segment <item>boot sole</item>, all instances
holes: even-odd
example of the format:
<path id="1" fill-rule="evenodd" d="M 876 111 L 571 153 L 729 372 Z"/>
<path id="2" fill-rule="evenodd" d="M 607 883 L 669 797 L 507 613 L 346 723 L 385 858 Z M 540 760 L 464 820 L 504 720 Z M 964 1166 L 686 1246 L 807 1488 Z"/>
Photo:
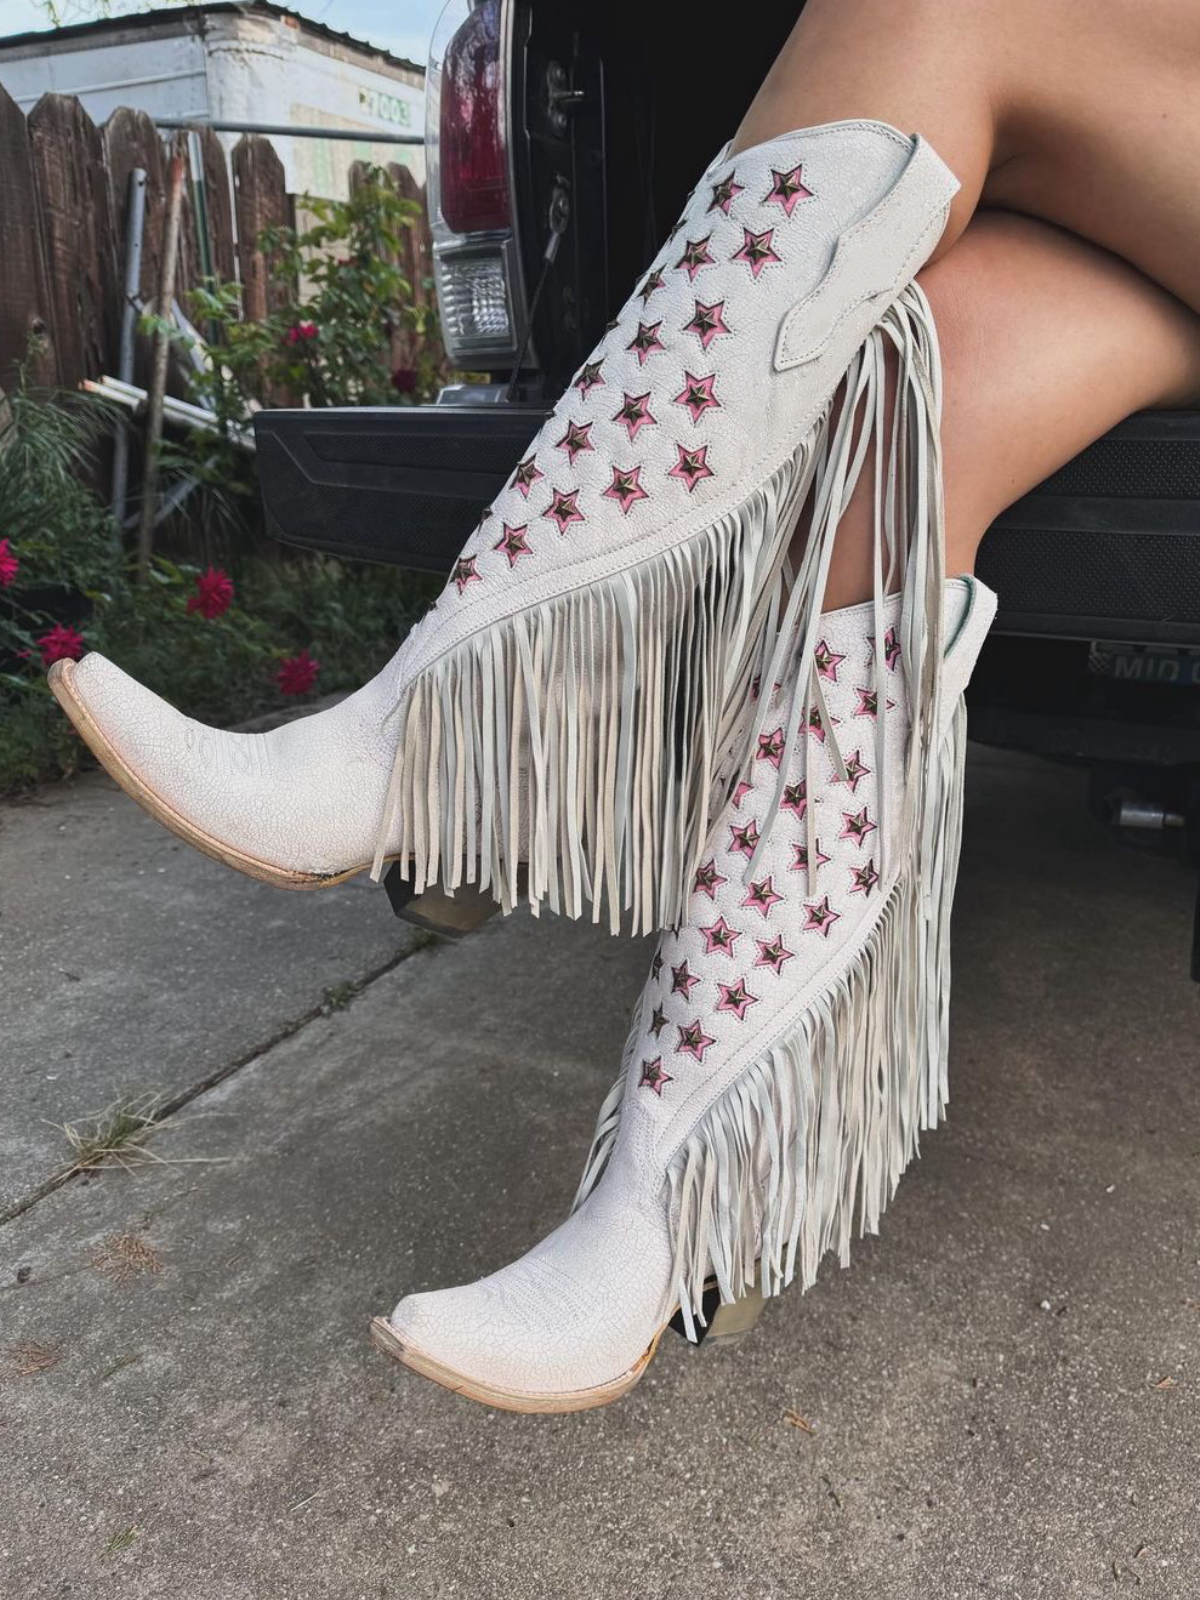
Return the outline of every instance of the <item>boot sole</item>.
<path id="1" fill-rule="evenodd" d="M 605 1406 L 623 1397 L 638 1384 L 656 1351 L 669 1322 L 656 1332 L 647 1350 L 630 1369 L 608 1383 L 587 1389 L 549 1393 L 528 1393 L 492 1386 L 458 1373 L 405 1342 L 386 1319 L 378 1316 L 371 1321 L 371 1336 L 378 1348 L 413 1371 L 460 1396 L 499 1409 L 520 1413 L 553 1414 L 575 1412 Z M 761 1293 L 756 1291 L 733 1303 L 720 1305 L 710 1319 L 706 1337 L 720 1342 L 740 1340 L 753 1326 L 765 1305 Z"/>
<path id="2" fill-rule="evenodd" d="M 165 828 L 202 853 L 250 877 L 285 889 L 315 889 L 339 884 L 368 870 L 369 862 L 332 875 L 307 873 L 276 867 L 225 844 L 200 829 L 168 805 L 131 769 L 92 717 L 73 687 L 74 661 L 59 660 L 50 668 L 48 680 L 52 693 L 102 767 L 124 791 Z"/>

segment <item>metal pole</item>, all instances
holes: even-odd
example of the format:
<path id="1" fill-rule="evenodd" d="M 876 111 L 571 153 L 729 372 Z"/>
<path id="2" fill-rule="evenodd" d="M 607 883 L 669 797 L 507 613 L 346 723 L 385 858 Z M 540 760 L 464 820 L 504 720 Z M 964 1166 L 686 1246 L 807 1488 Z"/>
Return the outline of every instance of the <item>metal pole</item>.
<path id="1" fill-rule="evenodd" d="M 275 124 L 246 123 L 226 120 L 188 119 L 163 117 L 156 114 L 154 120 L 157 126 L 165 129 L 192 128 L 205 125 L 217 132 L 245 133 L 325 140 L 343 140 L 357 142 L 420 146 L 425 144 L 424 134 L 402 134 L 376 130 L 361 130 Z"/>
<path id="2" fill-rule="evenodd" d="M 125 250 L 124 292 L 119 343 L 117 376 L 124 382 L 133 381 L 136 325 L 139 311 L 147 178 L 146 170 L 134 168 L 130 174 Z M 125 523 L 128 487 L 129 431 L 127 421 L 122 417 L 114 439 L 112 505 L 113 515 L 119 527 Z"/>
<path id="3" fill-rule="evenodd" d="M 155 343 L 153 367 L 148 395 L 141 510 L 138 534 L 137 572 L 141 583 L 147 578 L 152 554 L 159 458 L 163 424 L 163 408 L 169 356 L 169 323 L 174 292 L 185 169 L 184 155 L 178 151 L 171 157 L 167 212 L 160 286 L 156 309 L 160 324 Z"/>

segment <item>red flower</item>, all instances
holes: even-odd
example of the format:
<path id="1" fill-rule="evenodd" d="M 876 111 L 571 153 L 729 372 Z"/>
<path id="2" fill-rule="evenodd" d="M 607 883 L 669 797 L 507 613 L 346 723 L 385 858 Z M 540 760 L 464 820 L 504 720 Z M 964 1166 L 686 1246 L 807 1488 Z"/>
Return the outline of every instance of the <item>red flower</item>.
<path id="1" fill-rule="evenodd" d="M 314 686 L 320 670 L 320 665 L 305 648 L 297 654 L 282 661 L 276 673 L 276 680 L 282 692 L 290 696 L 299 696 L 310 692 Z"/>
<path id="2" fill-rule="evenodd" d="M 0 588 L 8 587 L 13 583 L 19 570 L 19 560 L 11 553 L 9 538 L 0 539 Z"/>
<path id="3" fill-rule="evenodd" d="M 196 577 L 196 593 L 189 597 L 186 608 L 188 612 L 198 612 L 207 620 L 214 620 L 227 610 L 234 597 L 234 586 L 228 574 L 222 569 L 211 567 Z"/>
<path id="4" fill-rule="evenodd" d="M 393 387 L 400 393 L 405 394 L 414 392 L 417 385 L 417 374 L 413 369 L 405 367 L 398 367 L 393 371 L 392 378 Z"/>
<path id="5" fill-rule="evenodd" d="M 41 653 L 43 665 L 48 668 L 58 660 L 78 660 L 84 652 L 85 642 L 82 635 L 68 625 L 56 624 L 36 642 Z"/>
<path id="6" fill-rule="evenodd" d="M 290 345 L 295 345 L 316 338 L 318 332 L 317 325 L 310 321 L 302 321 L 290 328 L 285 336 L 286 342 Z"/>

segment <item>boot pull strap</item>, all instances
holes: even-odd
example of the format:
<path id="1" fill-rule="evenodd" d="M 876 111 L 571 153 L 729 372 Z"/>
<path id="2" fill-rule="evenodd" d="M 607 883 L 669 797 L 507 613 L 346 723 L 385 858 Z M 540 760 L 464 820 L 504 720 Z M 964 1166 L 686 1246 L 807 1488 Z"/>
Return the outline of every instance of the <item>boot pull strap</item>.
<path id="1" fill-rule="evenodd" d="M 961 185 L 927 141 L 916 135 L 911 156 L 892 189 L 874 209 L 839 237 L 829 268 L 820 283 L 786 315 L 779 329 L 773 367 L 780 372 L 813 360 L 825 352 L 841 323 L 865 302 L 880 299 L 880 315 L 913 275 L 914 264 L 923 263 L 943 231 L 951 200 Z M 925 214 L 928 220 L 914 242 L 911 218 Z M 896 226 L 893 220 L 899 212 L 906 218 L 905 226 Z"/>

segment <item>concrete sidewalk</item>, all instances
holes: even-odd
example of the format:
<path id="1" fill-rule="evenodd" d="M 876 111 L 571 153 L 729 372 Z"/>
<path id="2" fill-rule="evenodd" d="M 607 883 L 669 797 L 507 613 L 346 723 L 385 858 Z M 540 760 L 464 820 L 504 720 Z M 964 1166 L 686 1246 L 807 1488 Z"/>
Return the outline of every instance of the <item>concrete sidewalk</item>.
<path id="1" fill-rule="evenodd" d="M 172 1084 L 204 1084 L 262 1040 L 279 1040 L 197 1096 L 154 1146 L 180 1163 L 72 1181 L 0 1226 L 0 1588 L 6 1600 L 67 1596 L 205 1600 L 680 1599 L 702 1593 L 728 1600 L 926 1600 L 1200 1594 L 1200 1466 L 1200 996 L 1186 978 L 1191 883 L 1174 865 L 1122 852 L 1085 816 L 1080 774 L 973 749 L 958 913 L 951 1117 L 904 1182 L 879 1238 L 859 1243 L 848 1273 L 828 1263 L 814 1292 L 776 1301 L 748 1341 L 725 1351 L 666 1341 L 637 1391 L 607 1411 L 555 1418 L 504 1416 L 457 1399 L 389 1362 L 366 1341 L 367 1319 L 406 1290 L 476 1277 L 524 1250 L 564 1214 L 650 951 L 582 927 L 516 916 L 455 947 L 405 949 L 381 902 L 362 893 L 267 896 L 167 844 L 163 861 L 133 807 L 112 800 L 109 870 L 97 867 L 97 829 L 55 812 L 19 814 L 20 854 L 93 875 L 85 915 L 29 869 L 26 910 L 5 876 L 5 991 L 31 1063 L 57 1061 L 60 1035 L 79 1045 L 54 1084 L 4 1071 L 4 1138 L 34 1180 L 51 1152 L 28 1133 L 40 1116 L 104 1096 L 122 1062 L 169 1062 Z M 325 990 L 383 968 L 346 1007 L 302 1021 Z M 53 961 L 74 971 L 91 922 L 89 965 L 68 991 L 44 975 Z M 61 995 L 88 996 L 72 1035 L 62 1034 Z M 117 851 L 144 867 L 131 910 Z M 12 969 L 12 929 L 29 930 Z"/>

